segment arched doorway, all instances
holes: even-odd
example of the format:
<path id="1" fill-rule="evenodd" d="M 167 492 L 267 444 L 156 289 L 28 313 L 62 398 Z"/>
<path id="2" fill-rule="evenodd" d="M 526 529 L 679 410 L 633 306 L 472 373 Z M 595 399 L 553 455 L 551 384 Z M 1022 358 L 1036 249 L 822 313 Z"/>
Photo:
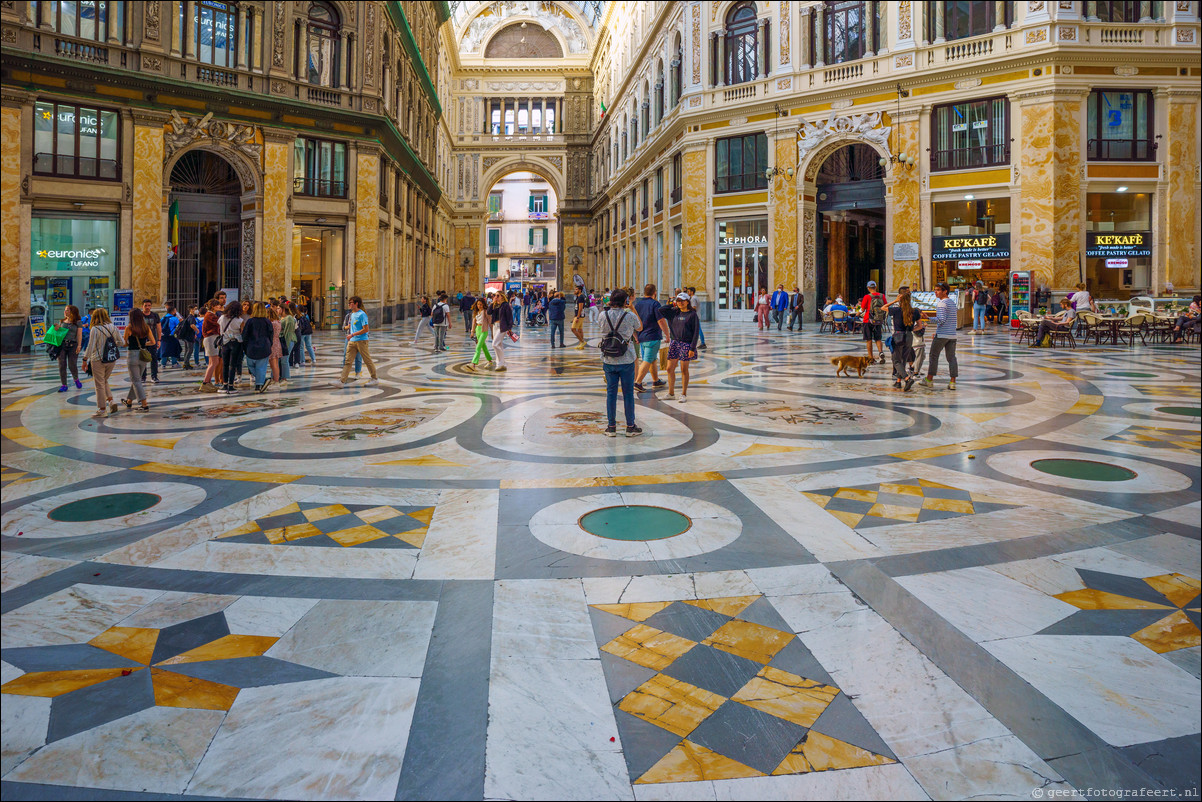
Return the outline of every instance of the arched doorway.
<path id="1" fill-rule="evenodd" d="M 848 144 L 831 153 L 823 163 L 816 177 L 816 287 L 819 303 L 826 297 L 842 297 L 849 305 L 863 296 L 868 280 L 876 281 L 880 288 L 886 287 L 885 208 L 884 170 L 879 163 L 880 156 L 869 144 Z"/>
<path id="2" fill-rule="evenodd" d="M 480 242 L 483 284 L 486 290 L 540 290 L 563 289 L 558 255 L 560 228 L 558 222 L 559 196 L 553 182 L 536 172 L 526 169 L 508 171 L 497 177 L 488 188 L 484 223 Z"/>
<path id="3" fill-rule="evenodd" d="M 241 261 L 242 241 L 241 204 L 242 182 L 230 163 L 217 154 L 204 150 L 193 150 L 183 154 L 173 167 L 170 176 L 170 202 L 177 205 L 179 233 L 178 246 L 168 262 L 167 299 L 182 309 L 190 303 L 201 303 L 213 297 L 219 289 L 241 290 Z"/>

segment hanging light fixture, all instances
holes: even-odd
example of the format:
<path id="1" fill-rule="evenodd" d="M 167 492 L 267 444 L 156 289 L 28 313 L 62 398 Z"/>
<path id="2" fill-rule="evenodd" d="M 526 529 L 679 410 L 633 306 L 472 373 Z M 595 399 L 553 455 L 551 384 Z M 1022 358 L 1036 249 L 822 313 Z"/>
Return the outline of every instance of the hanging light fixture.
<path id="1" fill-rule="evenodd" d="M 915 157 L 904 152 L 887 157 L 881 157 L 877 162 L 883 169 L 892 164 L 898 164 L 912 168 L 916 163 Z M 896 118 L 900 116 L 900 103 L 901 99 L 909 96 L 909 91 L 903 89 L 900 83 L 897 83 L 897 112 L 894 119 L 890 138 L 891 142 L 891 150 L 897 150 L 897 136 L 895 132 L 897 124 Z"/>

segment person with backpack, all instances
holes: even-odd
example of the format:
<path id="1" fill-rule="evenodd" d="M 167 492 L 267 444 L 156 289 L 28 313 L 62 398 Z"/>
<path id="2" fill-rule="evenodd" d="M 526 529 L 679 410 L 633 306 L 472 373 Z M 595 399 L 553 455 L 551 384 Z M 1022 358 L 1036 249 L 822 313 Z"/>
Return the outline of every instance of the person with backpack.
<path id="1" fill-rule="evenodd" d="M 450 323 L 450 316 L 451 312 L 446 293 L 441 293 L 431 312 L 430 322 L 434 332 L 435 338 L 434 353 L 447 351 L 446 342 L 446 336 Z"/>
<path id="2" fill-rule="evenodd" d="M 180 341 L 184 360 L 183 369 L 191 370 L 193 362 L 199 367 L 199 340 L 197 336 L 196 315 L 197 306 L 190 303 L 186 314 L 175 328 L 175 336 Z"/>
<path id="3" fill-rule="evenodd" d="M 985 315 L 989 305 L 989 290 L 985 287 L 984 283 L 978 280 L 972 292 L 973 316 L 973 334 L 985 334 L 985 328 L 986 324 Z"/>
<path id="4" fill-rule="evenodd" d="M 130 381 L 130 387 L 123 402 L 128 409 L 132 409 L 135 396 L 140 403 L 138 411 L 143 412 L 149 411 L 143 375 L 145 370 L 145 365 L 151 362 L 152 355 L 157 347 L 157 342 L 154 329 L 141 309 L 134 308 L 130 311 L 128 324 L 125 329 L 125 343 L 127 351 L 127 365 Z"/>
<path id="5" fill-rule="evenodd" d="M 566 302 L 562 293 L 557 293 L 548 301 L 546 306 L 551 348 L 555 347 L 556 330 L 559 335 L 559 347 L 564 349 L 564 325 L 566 314 Z"/>
<path id="6" fill-rule="evenodd" d="M 217 392 L 223 394 L 234 394 L 234 381 L 240 365 L 242 353 L 242 305 L 237 301 L 231 301 L 218 321 L 218 332 L 216 343 L 220 350 L 220 363 L 222 374 L 222 386 Z"/>
<path id="7" fill-rule="evenodd" d="M 893 385 L 894 389 L 902 389 L 903 385 L 906 392 L 910 391 L 915 379 L 908 366 L 914 361 L 913 330 L 918 314 L 912 305 L 908 286 L 898 287 L 898 297 L 889 306 L 889 313 L 892 319 L 893 331 L 891 338 L 892 369 L 894 380 Z"/>
<path id="8" fill-rule="evenodd" d="M 302 310 L 297 320 L 297 326 L 298 342 L 296 348 L 296 363 L 298 367 L 304 364 L 306 352 L 310 364 L 316 364 L 316 358 L 312 343 L 312 337 L 314 329 L 308 310 Z"/>
<path id="9" fill-rule="evenodd" d="M 607 426 L 603 433 L 609 437 L 616 437 L 616 407 L 619 384 L 622 392 L 627 437 L 634 437 L 643 433 L 636 423 L 634 386 L 635 360 L 634 335 L 642 328 L 638 316 L 628 308 L 628 296 L 625 290 L 617 289 L 610 296 L 609 307 L 601 314 L 600 323 L 602 336 L 598 346 L 601 353 L 601 360 L 606 382 L 606 404 Z"/>
<path id="10" fill-rule="evenodd" d="M 115 414 L 119 409 L 112 396 L 109 379 L 120 357 L 119 345 L 121 335 L 112 324 L 107 310 L 98 307 L 90 314 L 91 326 L 91 335 L 83 357 L 85 368 L 90 368 L 95 388 L 95 399 L 98 410 L 92 417 L 103 417 L 107 414 Z"/>
<path id="11" fill-rule="evenodd" d="M 863 338 L 867 345 L 868 356 L 870 360 L 884 362 L 884 350 L 882 342 L 883 326 L 887 314 L 886 310 L 887 302 L 885 296 L 877 290 L 877 285 L 875 281 L 868 281 L 867 286 L 868 292 L 862 299 L 860 305 L 863 315 L 862 324 Z M 874 357 L 874 342 L 879 353 Z"/>

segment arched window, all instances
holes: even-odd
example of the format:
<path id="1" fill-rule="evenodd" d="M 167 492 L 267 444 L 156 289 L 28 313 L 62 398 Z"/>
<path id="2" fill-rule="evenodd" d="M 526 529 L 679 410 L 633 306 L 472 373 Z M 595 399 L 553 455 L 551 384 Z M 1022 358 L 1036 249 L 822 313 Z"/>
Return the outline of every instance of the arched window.
<path id="1" fill-rule="evenodd" d="M 665 84 L 664 64 L 661 58 L 657 63 L 656 70 L 655 99 L 654 110 L 655 120 L 657 125 L 662 119 L 665 113 L 665 104 L 664 100 Z"/>
<path id="2" fill-rule="evenodd" d="M 725 84 L 731 85 L 755 80 L 758 71 L 757 48 L 757 20 L 755 3 L 745 2 L 735 6 L 727 15 L 725 41 Z"/>
<path id="3" fill-rule="evenodd" d="M 327 2 L 312 2 L 309 7 L 304 42 L 305 64 L 305 78 L 310 84 L 331 87 L 339 86 L 340 46 L 340 20 L 334 9 Z"/>
<path id="4" fill-rule="evenodd" d="M 674 54 L 671 64 L 672 75 L 671 76 L 671 104 L 674 108 L 680 101 L 683 93 L 683 52 L 682 39 L 679 32 L 675 35 Z"/>
<path id="5" fill-rule="evenodd" d="M 644 80 L 642 96 L 641 119 L 641 128 L 645 138 L 648 134 L 651 128 L 650 121 L 650 99 L 651 97 L 649 83 Z"/>

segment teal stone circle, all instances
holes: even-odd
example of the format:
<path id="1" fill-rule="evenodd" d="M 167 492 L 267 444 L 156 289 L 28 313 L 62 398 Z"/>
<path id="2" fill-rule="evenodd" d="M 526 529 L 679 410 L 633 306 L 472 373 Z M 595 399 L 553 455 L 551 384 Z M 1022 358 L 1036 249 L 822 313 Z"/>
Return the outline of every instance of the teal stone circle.
<path id="1" fill-rule="evenodd" d="M 682 534 L 691 528 L 693 522 L 686 515 L 663 507 L 634 505 L 630 506 L 613 506 L 594 510 L 580 517 L 578 524 L 584 531 L 601 538 L 626 541 L 650 541 L 670 538 Z"/>
<path id="2" fill-rule="evenodd" d="M 1167 406 L 1165 407 L 1157 407 L 1156 411 L 1169 414 L 1184 416 L 1202 417 L 1202 408 L 1194 407 L 1185 407 Z"/>
<path id="3" fill-rule="evenodd" d="M 1031 467 L 1046 474 L 1073 479 L 1091 481 L 1114 482 L 1128 481 L 1137 477 L 1137 473 L 1127 468 L 1100 462 L 1077 459 L 1040 459 L 1031 463 Z"/>
<path id="4" fill-rule="evenodd" d="M 1111 371 L 1113 372 L 1108 372 L 1104 375 L 1127 378 L 1156 378 L 1159 374 L 1143 372 L 1117 371 Z"/>
<path id="5" fill-rule="evenodd" d="M 47 516 L 54 521 L 75 523 L 96 521 L 128 515 L 149 509 L 162 501 L 161 496 L 152 493 L 140 492 L 127 492 L 81 499 L 64 504 L 50 511 Z"/>

